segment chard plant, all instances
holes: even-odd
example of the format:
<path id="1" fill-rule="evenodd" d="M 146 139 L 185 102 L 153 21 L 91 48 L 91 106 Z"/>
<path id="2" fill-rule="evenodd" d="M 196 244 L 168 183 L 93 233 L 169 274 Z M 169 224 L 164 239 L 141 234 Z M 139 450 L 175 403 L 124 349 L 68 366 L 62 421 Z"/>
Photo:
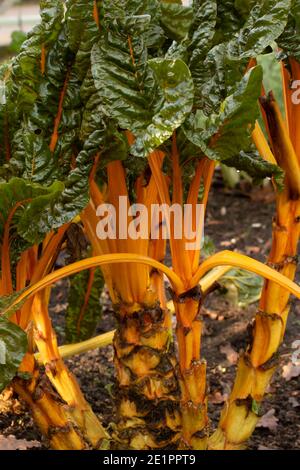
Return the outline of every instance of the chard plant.
<path id="1" fill-rule="evenodd" d="M 283 336 L 290 293 L 300 297 L 300 289 L 294 282 L 298 229 L 299 148 L 296 135 L 298 108 L 292 101 L 293 83 L 299 75 L 297 35 L 300 5 L 296 0 L 232 2 L 194 0 L 188 8 L 179 1 L 94 0 L 41 0 L 41 22 L 28 36 L 16 58 L 1 68 L 0 135 L 1 335 L 5 357 L 0 369 L 1 389 L 10 383 L 31 408 L 35 421 L 55 449 L 103 448 L 109 445 L 129 449 L 237 449 L 242 447 L 255 428 L 259 405 L 275 367 L 276 352 Z M 109 436 L 84 399 L 76 381 L 63 363 L 48 313 L 50 287 L 58 280 L 89 269 L 91 273 L 76 280 L 87 284 L 82 307 L 77 308 L 77 328 L 83 317 L 90 298 L 95 271 L 100 267 L 115 311 L 117 327 L 113 342 L 117 380 L 116 423 Z M 220 277 L 231 267 L 248 270 L 266 278 L 253 332 L 253 343 L 240 358 L 237 379 L 216 431 L 211 434 L 207 409 L 206 362 L 201 356 L 202 303 Z M 197 204 L 201 203 L 205 211 L 216 162 L 245 171 L 256 179 L 272 176 L 277 195 L 277 212 L 269 265 L 265 265 L 242 254 L 224 251 L 202 260 L 200 242 L 204 221 L 197 221 Z M 155 204 L 184 206 L 189 203 L 195 244 L 191 250 L 186 248 L 191 239 L 176 237 L 177 219 L 166 211 L 161 214 L 159 238 L 151 239 L 149 226 L 145 237 L 132 238 L 119 233 L 120 197 L 129 205 L 138 204 L 150 209 Z M 279 48 L 282 65 L 287 127 L 272 94 L 266 95 L 263 88 L 263 72 L 255 59 L 275 45 Z M 55 261 L 74 222 L 85 231 L 93 256 L 55 270 Z M 116 212 L 117 236 L 102 238 L 97 235 L 97 208 L 103 204 L 111 204 Z M 172 329 L 172 316 L 167 307 L 164 276 L 169 279 L 176 317 L 177 355 Z M 171 267 L 166 264 L 166 242 L 162 234 L 165 224 L 169 227 Z M 37 348 L 44 368 L 39 370 L 33 356 Z M 136 221 L 133 214 L 127 216 L 126 233 Z M 265 135 L 257 122 L 261 111 L 265 124 Z"/>

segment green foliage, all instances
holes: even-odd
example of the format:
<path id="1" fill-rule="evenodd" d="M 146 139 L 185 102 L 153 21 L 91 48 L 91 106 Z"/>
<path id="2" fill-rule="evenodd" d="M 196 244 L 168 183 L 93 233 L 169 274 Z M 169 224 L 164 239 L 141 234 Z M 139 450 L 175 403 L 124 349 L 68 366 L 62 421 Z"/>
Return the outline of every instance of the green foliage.
<path id="1" fill-rule="evenodd" d="M 2 317 L 0 317 L 0 394 L 5 387 L 9 384 L 16 374 L 19 366 L 27 350 L 27 335 L 21 328 Z"/>
<path id="2" fill-rule="evenodd" d="M 259 67 L 255 67 L 248 72 L 241 80 L 233 94 L 229 95 L 221 104 L 218 114 L 211 114 L 208 118 L 200 109 L 191 117 L 186 129 L 186 135 L 195 145 L 199 146 L 205 155 L 213 159 L 222 161 L 233 157 L 241 151 L 249 146 L 251 129 L 254 125 L 259 113 L 257 100 L 260 95 L 260 90 L 262 78 L 262 69 Z"/>
<path id="3" fill-rule="evenodd" d="M 244 270 L 240 269 L 232 269 L 225 274 L 218 282 L 225 290 L 227 298 L 236 306 L 244 308 L 253 303 L 259 300 L 261 293 L 263 282 L 262 278 L 259 276 Z"/>
<path id="4" fill-rule="evenodd" d="M 11 316 L 13 314 L 24 305 L 23 301 L 19 302 L 12 307 L 10 307 L 18 298 L 20 295 L 26 288 L 25 289 L 14 293 L 9 295 L 1 296 L 0 299 L 0 314 L 1 318 L 4 318 L 9 319 Z"/>
<path id="5" fill-rule="evenodd" d="M 77 274 L 72 277 L 68 299 L 68 308 L 66 314 L 66 339 L 67 343 L 75 343 L 88 339 L 93 335 L 96 326 L 101 316 L 102 309 L 100 303 L 100 296 L 102 292 L 104 284 L 104 280 L 100 270 L 97 269 L 93 271 L 84 271 Z"/>
<path id="6" fill-rule="evenodd" d="M 153 76 L 147 64 L 148 56 L 145 40 L 146 33 L 150 23 L 150 15 L 144 15 L 137 18 L 126 17 L 114 18 L 114 22 L 108 23 L 107 27 L 111 26 L 100 42 L 93 47 L 92 54 L 92 71 L 95 84 L 103 103 L 106 113 L 118 122 L 119 126 L 123 129 L 129 129 L 133 132 L 147 126 L 152 116 L 153 98 L 156 94 Z"/>
<path id="7" fill-rule="evenodd" d="M 246 22 L 240 30 L 237 39 L 233 38 L 228 45 L 228 50 L 230 54 L 236 57 L 243 58 L 245 57 L 250 58 L 262 53 L 283 31 L 286 25 L 291 2 L 290 0 L 266 0 L 258 2 L 254 5 Z"/>
<path id="8" fill-rule="evenodd" d="M 177 130 L 182 162 L 205 155 L 246 171 L 251 175 L 259 178 L 279 173 L 277 168 L 262 161 L 251 147 L 251 129 L 258 115 L 257 100 L 262 76 L 259 66 L 244 76 L 249 58 L 262 53 L 280 36 L 282 44 L 292 24 L 298 25 L 298 1 L 280 0 L 241 1 L 237 0 L 216 1 L 194 0 L 192 7 L 185 7 L 178 1 L 161 2 L 156 0 L 106 0 L 98 2 L 99 28 L 93 15 L 94 1 L 73 0 L 63 1 L 45 0 L 41 2 L 41 23 L 32 30 L 12 64 L 0 70 L 0 178 L 5 182 L 14 177 L 42 186 L 44 193 L 29 204 L 18 226 L 18 232 L 30 243 L 40 242 L 46 233 L 69 221 L 81 211 L 88 201 L 89 174 L 96 156 L 101 155 L 100 171 L 112 159 L 123 160 L 129 176 L 145 168 L 147 155 L 156 148 L 170 149 L 170 136 Z M 135 143 L 129 148 L 124 130 L 130 130 L 136 137 Z M 187 164 L 183 178 L 188 179 L 191 169 Z"/>
<path id="9" fill-rule="evenodd" d="M 180 41 L 184 39 L 189 32 L 192 23 L 193 17 L 193 8 L 189 7 L 186 7 L 176 3 L 171 3 L 161 2 L 161 24 L 166 33 L 167 37 L 176 41 Z"/>
<path id="10" fill-rule="evenodd" d="M 207 236 L 204 236 L 202 243 L 201 251 L 201 255 L 205 258 L 207 258 L 215 253 L 216 249 L 215 245 L 211 237 Z"/>
<path id="11" fill-rule="evenodd" d="M 146 157 L 150 152 L 154 150 L 167 140 L 172 134 L 185 120 L 193 105 L 193 82 L 188 68 L 183 61 L 179 59 L 175 60 L 165 59 L 154 59 L 148 62 L 154 73 L 163 95 L 163 99 L 158 112 L 153 115 L 151 122 L 145 129 L 137 134 L 137 138 L 131 150 L 132 154 L 136 156 Z"/>
<path id="12" fill-rule="evenodd" d="M 300 0 L 291 0 L 291 8 L 289 12 L 288 21 L 286 27 L 281 35 L 278 39 L 278 46 L 282 49 L 281 58 L 292 57 L 299 61 L 300 59 L 300 44 L 299 40 L 300 28 Z"/>
<path id="13" fill-rule="evenodd" d="M 61 193 L 61 184 L 57 182 L 48 187 L 46 187 L 17 178 L 11 178 L 8 183 L 0 183 L 0 212 L 2 216 L 0 219 L 0 238 L 3 234 L 4 226 L 7 219 L 12 210 L 16 208 L 15 214 L 12 222 L 16 229 L 19 235 L 25 239 L 37 239 L 39 232 L 43 232 L 43 228 L 39 227 L 45 208 L 52 207 L 51 203 L 56 197 L 57 193 Z"/>

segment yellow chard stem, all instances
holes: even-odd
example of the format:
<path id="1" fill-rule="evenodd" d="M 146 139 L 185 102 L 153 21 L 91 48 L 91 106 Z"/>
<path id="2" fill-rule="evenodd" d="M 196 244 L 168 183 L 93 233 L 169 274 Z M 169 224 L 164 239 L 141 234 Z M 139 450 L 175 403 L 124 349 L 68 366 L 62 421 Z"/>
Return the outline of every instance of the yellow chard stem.
<path id="1" fill-rule="evenodd" d="M 67 358 L 71 357 L 75 355 L 82 354 L 92 350 L 105 347 L 112 344 L 114 335 L 116 330 L 111 331 L 107 332 L 79 343 L 70 344 L 59 346 L 58 350 L 61 358 Z M 36 353 L 35 356 L 36 360 L 40 363 L 42 363 L 42 359 L 40 353 Z"/>
<path id="2" fill-rule="evenodd" d="M 92 257 L 74 263 L 65 267 L 61 268 L 46 276 L 35 284 L 30 286 L 23 292 L 7 307 L 1 312 L 2 314 L 9 313 L 10 310 L 29 299 L 42 290 L 58 281 L 59 280 L 87 269 L 93 268 L 108 264 L 135 263 L 145 264 L 163 272 L 168 277 L 175 289 L 179 292 L 183 292 L 184 288 L 180 279 L 172 270 L 161 263 L 148 257 L 129 253 L 120 253 L 118 254 L 110 254 Z"/>
<path id="3" fill-rule="evenodd" d="M 277 354 L 284 335 L 289 309 L 289 303 L 290 291 L 269 277 L 264 284 L 258 311 L 256 315 L 252 335 L 252 340 L 245 353 L 240 357 L 237 374 L 232 392 L 222 412 L 218 428 L 209 440 L 209 448 L 218 450 L 225 449 L 241 449 L 252 434 L 259 418 L 257 411 L 272 377 L 277 365 Z M 287 70 L 282 66 L 284 93 L 288 127 L 287 131 L 278 107 L 272 95 L 262 101 L 272 142 L 273 151 L 277 161 L 286 172 L 285 189 L 277 194 L 276 216 L 273 225 L 272 246 L 268 261 L 269 266 L 275 268 L 278 274 L 283 275 L 290 280 L 294 279 L 297 266 L 297 249 L 300 232 L 300 207 L 299 178 L 300 173 L 299 156 L 295 152 L 293 146 L 299 140 L 296 136 L 296 127 L 299 110 L 295 110 L 292 102 Z M 265 149 L 262 156 L 268 160 L 269 152 Z M 256 142 L 258 149 L 261 142 Z M 299 63 L 296 68 L 299 74 Z"/>
<path id="4" fill-rule="evenodd" d="M 258 122 L 259 121 L 256 121 L 254 130 L 253 130 L 252 134 L 252 138 L 255 145 L 258 151 L 262 158 L 272 164 L 277 164 L 276 160 L 271 150 L 263 132 Z"/>
<path id="5" fill-rule="evenodd" d="M 45 367 L 45 371 L 48 378 L 60 396 L 69 407 L 69 414 L 82 433 L 82 434 L 93 448 L 98 448 L 102 440 L 108 438 L 107 434 L 85 399 L 73 374 L 68 370 L 61 357 L 58 349 L 56 335 L 52 327 L 48 312 L 49 295 L 50 290 L 47 288 L 35 294 L 32 304 L 32 317 L 34 325 L 34 339 L 39 351 L 41 361 Z"/>
<path id="6" fill-rule="evenodd" d="M 193 278 L 192 285 L 195 286 L 204 275 L 212 269 L 218 266 L 227 266 L 238 267 L 257 274 L 281 286 L 300 299 L 300 287 L 285 276 L 268 266 L 260 262 L 245 255 L 225 250 L 210 257 L 201 264 Z"/>

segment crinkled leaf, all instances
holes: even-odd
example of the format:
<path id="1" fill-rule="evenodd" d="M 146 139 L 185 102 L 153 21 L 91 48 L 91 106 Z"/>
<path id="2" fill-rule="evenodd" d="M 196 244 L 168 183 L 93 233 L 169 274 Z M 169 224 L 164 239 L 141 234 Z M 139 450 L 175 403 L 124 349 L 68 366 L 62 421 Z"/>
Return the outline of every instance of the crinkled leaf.
<path id="1" fill-rule="evenodd" d="M 173 131 L 177 129 L 185 120 L 193 105 L 194 91 L 193 83 L 189 69 L 184 62 L 179 59 L 175 60 L 167 59 L 154 59 L 148 62 L 154 73 L 157 81 L 163 93 L 163 102 L 160 110 L 153 116 L 151 124 L 145 129 L 137 134 L 137 138 L 131 149 L 132 154 L 139 157 L 145 157 L 153 150 L 158 147 L 172 135 Z"/>
<path id="2" fill-rule="evenodd" d="M 217 17 L 217 1 L 206 0 L 204 1 L 195 1 L 193 7 L 193 21 L 189 33 L 190 43 L 189 48 L 191 51 L 190 66 L 199 58 L 204 58 L 206 53 L 212 45 L 212 40 L 214 36 Z"/>
<path id="3" fill-rule="evenodd" d="M 84 78 L 88 69 L 90 66 L 90 54 L 92 46 L 100 37 L 100 28 L 96 23 L 93 11 L 94 13 L 95 0 L 68 0 L 68 5 L 66 17 L 66 32 L 67 38 L 70 48 L 76 55 L 75 68 L 76 66 L 76 72 L 80 80 Z"/>
<path id="4" fill-rule="evenodd" d="M 41 12 L 41 23 L 34 27 L 28 35 L 27 40 L 23 43 L 20 54 L 16 58 L 13 63 L 13 70 L 12 93 L 17 113 L 31 107 L 35 101 L 38 95 L 38 89 L 40 81 L 42 77 L 41 62 L 43 46 L 46 51 L 51 48 L 54 43 L 57 39 L 60 31 L 64 12 L 63 9 L 63 2 L 60 0 L 41 0 L 40 4 Z"/>
<path id="5" fill-rule="evenodd" d="M 195 104 L 201 106 L 201 91 L 202 87 L 210 77 L 210 69 L 205 65 L 204 60 L 208 52 L 212 46 L 215 33 L 215 29 L 217 17 L 217 1 L 203 1 L 198 1 L 194 2 L 194 9 L 193 22 L 189 34 L 190 43 L 188 47 L 189 59 L 188 63 L 193 79 L 195 87 Z"/>
<path id="6" fill-rule="evenodd" d="M 248 71 L 239 84 L 235 92 L 226 98 L 220 107 L 219 115 L 213 114 L 208 117 L 204 115 L 203 111 L 198 110 L 194 116 L 190 118 L 190 122 L 186 124 L 185 131 L 187 136 L 194 144 L 199 146 L 204 154 L 210 158 L 222 161 L 235 156 L 242 150 L 249 148 L 250 142 L 251 131 L 258 116 L 259 112 L 257 101 L 260 95 L 262 76 L 262 68 L 258 66 Z"/>
<path id="7" fill-rule="evenodd" d="M 300 43 L 299 39 L 300 35 L 300 0 L 292 0 L 292 6 L 288 17 L 288 21 L 285 29 L 277 41 L 278 45 L 283 51 L 283 57 L 287 57 L 291 56 L 300 61 Z"/>
<path id="8" fill-rule="evenodd" d="M 175 3 L 167 3 L 163 1 L 161 4 L 161 24 L 166 33 L 168 37 L 174 40 L 179 41 L 185 38 L 188 33 L 192 23 L 193 15 L 193 8 L 185 6 Z"/>
<path id="9" fill-rule="evenodd" d="M 36 231 L 34 213 L 33 218 L 26 221 L 27 217 L 27 212 L 32 204 L 34 204 L 36 200 L 43 200 L 46 202 L 58 188 L 56 184 L 48 188 L 37 184 L 32 183 L 29 181 L 25 181 L 19 178 L 13 178 L 7 183 L 0 183 L 0 211 L 1 215 L 0 220 L 0 237 L 2 236 L 5 223 L 13 209 L 17 208 L 14 218 L 14 221 L 21 233 L 22 232 L 22 228 L 28 224 L 32 225 L 31 230 Z"/>
<path id="10" fill-rule="evenodd" d="M 291 0 L 265 0 L 265 1 L 257 3 L 252 9 L 249 17 L 242 29 L 239 32 L 237 40 L 235 38 L 231 40 L 228 46 L 229 53 L 234 56 L 243 57 L 252 57 L 262 53 L 283 31 L 287 23 L 287 19 L 291 4 Z"/>
<path id="11" fill-rule="evenodd" d="M 226 42 L 232 38 L 240 29 L 243 23 L 243 18 L 241 13 L 235 5 L 236 1 L 234 0 L 223 0 L 221 1 L 217 1 L 217 18 L 216 31 L 214 39 L 214 44 Z"/>
<path id="12" fill-rule="evenodd" d="M 238 154 L 233 157 L 227 159 L 223 162 L 226 166 L 234 168 L 238 170 L 247 172 L 254 180 L 254 182 L 259 182 L 265 178 L 269 177 L 273 177 L 278 189 L 278 190 L 282 190 L 284 185 L 284 172 L 278 165 L 272 164 L 261 158 L 261 157 L 256 150 L 246 152 L 242 151 Z"/>
<path id="13" fill-rule="evenodd" d="M 67 343 L 73 343 L 83 341 L 90 338 L 93 334 L 97 324 L 101 316 L 102 309 L 100 303 L 100 298 L 104 284 L 103 276 L 100 270 L 93 271 L 84 271 L 76 275 L 71 278 L 71 284 L 68 299 L 68 306 L 66 314 L 66 339 Z M 92 282 L 91 286 L 88 284 Z"/>
<path id="14" fill-rule="evenodd" d="M 9 384 L 16 374 L 19 366 L 27 350 L 27 335 L 21 328 L 2 317 L 0 317 L 0 333 L 2 354 L 0 364 L 0 392 Z"/>
<path id="15" fill-rule="evenodd" d="M 122 11 L 125 16 L 130 16 L 149 15 L 150 19 L 145 36 L 145 42 L 147 47 L 152 49 L 152 53 L 153 52 L 162 47 L 167 39 L 167 36 L 161 24 L 162 8 L 161 9 L 162 2 L 159 0 L 126 0 L 125 5 Z M 120 2 L 113 0 L 113 7 L 107 8 L 106 13 L 109 15 L 115 5 Z M 108 1 L 104 0 L 104 5 Z M 120 16 L 118 12 L 116 16 Z"/>
<path id="16" fill-rule="evenodd" d="M 229 0 L 224 2 L 218 2 L 216 33 L 213 39 L 215 46 L 211 48 L 204 59 L 195 64 L 191 69 L 195 84 L 196 107 L 204 111 L 207 116 L 212 113 L 216 113 L 222 101 L 231 94 L 245 72 L 249 59 L 263 53 L 267 47 L 274 43 L 285 27 L 290 4 L 290 0 L 283 0 L 279 2 L 275 0 L 263 0 L 255 3 L 246 21 L 235 8 L 234 0 Z"/>
<path id="17" fill-rule="evenodd" d="M 0 340 L 0 365 L 2 365 L 6 364 L 6 357 L 7 351 L 5 342 L 1 339 Z"/>
<path id="18" fill-rule="evenodd" d="M 91 71 L 90 69 L 81 88 L 82 100 L 85 104 L 83 112 L 81 127 L 79 136 L 84 145 L 83 152 L 90 155 L 91 160 L 97 153 L 101 151 L 101 165 L 102 167 L 110 161 L 114 159 L 122 160 L 126 158 L 128 153 L 128 145 L 127 140 L 123 133 L 119 132 L 117 128 L 117 123 L 112 120 L 107 118 L 102 102 L 101 93 L 95 87 Z"/>
<path id="19" fill-rule="evenodd" d="M 63 29 L 56 41 L 48 51 L 45 71 L 43 75 L 37 75 L 36 92 L 35 102 L 23 109 L 20 121 L 10 123 L 10 127 L 17 126 L 13 134 L 11 145 L 11 157 L 9 165 L 14 175 L 30 179 L 33 181 L 50 183 L 56 179 L 63 179 L 69 174 L 71 162 L 74 155 L 74 148 L 77 142 L 81 116 L 80 81 L 74 70 L 74 58 L 70 58 L 70 52 Z M 17 89 L 17 84 L 25 79 L 20 69 L 17 75 L 13 73 L 9 82 L 14 83 L 13 89 Z M 12 107 L 15 93 L 11 92 L 8 98 L 8 106 Z M 14 118 L 11 112 L 9 118 Z"/>
<path id="20" fill-rule="evenodd" d="M 41 447 L 41 443 L 35 440 L 29 441 L 25 439 L 17 439 L 15 436 L 11 435 L 6 436 L 0 435 L 0 451 L 8 451 L 23 450 L 27 450 L 31 448 L 36 448 Z"/>
<path id="21" fill-rule="evenodd" d="M 92 72 L 96 87 L 101 97 L 107 115 L 117 120 L 120 127 L 124 129 L 130 129 L 133 133 L 138 129 L 146 127 L 152 118 L 153 98 L 156 96 L 153 77 L 147 63 L 148 57 L 145 42 L 145 33 L 150 22 L 150 15 L 143 15 L 135 17 L 115 18 L 115 24 L 111 24 L 111 29 L 100 42 L 93 47 L 91 56 L 92 64 Z"/>
<path id="22" fill-rule="evenodd" d="M 72 188 L 65 187 L 63 183 L 57 181 L 50 186 L 41 185 L 17 178 L 12 178 L 9 182 L 0 184 L 0 212 L 3 216 L 0 220 L 0 236 L 3 231 L 5 221 L 13 208 L 18 204 L 17 210 L 15 214 L 14 221 L 18 234 L 26 240 L 32 243 L 38 243 L 44 238 L 45 234 L 69 221 L 72 213 L 74 217 L 82 207 L 73 192 L 74 199 L 72 199 Z M 70 201 L 65 200 L 65 208 L 62 207 L 59 212 L 58 207 L 63 196 L 64 198 L 69 190 Z M 81 198 L 84 198 L 86 191 L 81 190 Z M 74 177 L 74 184 L 78 183 Z M 70 179 L 75 176 L 71 174 Z M 77 178 L 81 179 L 79 173 Z"/>

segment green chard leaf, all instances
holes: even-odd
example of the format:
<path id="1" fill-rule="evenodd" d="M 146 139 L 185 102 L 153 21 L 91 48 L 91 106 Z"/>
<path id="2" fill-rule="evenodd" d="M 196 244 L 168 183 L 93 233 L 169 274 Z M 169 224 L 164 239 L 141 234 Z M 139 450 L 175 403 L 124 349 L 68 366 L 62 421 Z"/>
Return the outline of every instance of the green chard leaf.
<path id="1" fill-rule="evenodd" d="M 234 93 L 226 98 L 222 103 L 218 114 L 212 114 L 208 117 L 200 110 L 196 111 L 195 115 L 190 117 L 184 128 L 186 135 L 191 142 L 200 147 L 202 151 L 207 157 L 221 161 L 234 157 L 242 150 L 247 150 L 251 142 L 251 129 L 259 115 L 258 100 L 260 94 L 262 78 L 262 68 L 258 66 L 249 70 L 238 85 Z"/>
<path id="2" fill-rule="evenodd" d="M 61 29 L 61 24 L 64 13 L 62 0 L 41 0 L 40 5 L 41 23 L 34 27 L 28 35 L 21 48 L 21 51 L 13 62 L 13 66 L 11 86 L 12 99 L 17 113 L 31 108 L 37 98 L 40 81 L 42 77 L 42 69 L 41 64 L 43 47 L 45 52 L 50 49 L 57 39 Z"/>
<path id="3" fill-rule="evenodd" d="M 262 53 L 269 46 L 275 41 L 285 28 L 291 4 L 291 0 L 266 0 L 257 3 L 252 9 L 249 17 L 245 24 L 239 32 L 237 38 L 233 38 L 228 45 L 229 54 L 241 58 L 250 58 Z"/>
<path id="4" fill-rule="evenodd" d="M 56 16 L 56 22 L 52 29 L 51 41 L 39 43 L 39 50 L 33 58 L 37 67 L 34 88 L 36 95 L 33 101 L 22 109 L 22 114 L 12 112 L 15 98 L 20 94 L 27 79 L 25 72 L 19 65 L 10 75 L 6 96 L 6 105 L 10 134 L 9 149 L 11 154 L 10 158 L 0 170 L 0 178 L 6 179 L 10 176 L 16 176 L 45 186 L 45 195 L 33 201 L 27 209 L 27 217 L 23 217 L 22 223 L 19 227 L 20 232 L 29 242 L 36 243 L 42 240 L 45 234 L 69 221 L 81 211 L 89 200 L 88 176 L 95 157 L 104 146 L 105 137 L 108 133 L 112 147 L 117 139 L 112 139 L 112 130 L 107 131 L 108 125 L 100 119 L 97 110 L 93 110 L 93 115 L 87 118 L 88 112 L 85 108 L 87 104 L 81 92 L 85 76 L 90 68 L 90 51 L 93 42 L 98 40 L 100 34 L 93 17 L 94 1 L 83 2 L 71 1 L 67 2 L 66 19 L 63 23 L 62 16 Z M 45 51 L 45 63 L 43 73 L 40 69 L 42 44 L 46 44 Z M 21 53 L 24 57 L 32 51 L 29 46 Z M 30 220 L 31 215 L 36 222 L 35 227 Z M 16 60 L 17 66 L 20 60 L 19 55 Z M 5 158 L 7 150 L 3 144 Z M 42 35 L 37 32 L 37 40 Z M 87 124 L 93 122 L 93 128 Z M 82 142 L 80 134 L 85 138 Z"/>
<path id="5" fill-rule="evenodd" d="M 27 350 L 27 335 L 21 328 L 2 317 L 0 317 L 0 394 L 4 389 L 12 380 L 15 376 L 25 354 Z"/>
<path id="6" fill-rule="evenodd" d="M 39 239 L 39 234 L 43 227 L 40 227 L 42 215 L 46 208 L 51 205 L 53 200 L 55 200 L 57 193 L 61 194 L 62 188 L 62 184 L 57 182 L 48 187 L 44 186 L 17 178 L 13 178 L 7 183 L 0 183 L 0 212 L 2 217 L 0 219 L 0 238 L 3 233 L 5 222 L 8 218 L 12 210 L 16 209 L 14 217 L 14 221 L 18 234 L 26 240 L 30 241 Z"/>
<path id="7" fill-rule="evenodd" d="M 234 7 L 235 9 L 239 14 L 245 21 L 248 17 L 250 12 L 253 7 L 257 2 L 256 0 L 235 0 L 234 3 Z"/>
<path id="8" fill-rule="evenodd" d="M 220 105 L 233 91 L 245 72 L 249 59 L 262 53 L 273 44 L 284 29 L 286 24 L 291 0 L 283 0 L 279 2 L 275 0 L 263 0 L 245 5 L 244 14 L 240 14 L 239 10 L 242 4 L 229 0 L 224 2 L 217 2 L 216 31 L 212 40 L 208 39 L 210 50 L 206 51 L 202 59 L 189 64 L 195 84 L 195 106 L 203 111 L 207 116 L 218 111 Z M 212 27 L 213 15 L 210 22 Z M 200 22 L 200 33 L 202 27 Z"/>
<path id="9" fill-rule="evenodd" d="M 217 17 L 216 30 L 214 38 L 214 45 L 218 44 L 223 43 L 228 41 L 239 31 L 243 24 L 244 20 L 238 7 L 236 4 L 236 0 L 223 0 L 221 1 L 217 1 Z"/>
<path id="10" fill-rule="evenodd" d="M 152 121 L 143 131 L 137 133 L 137 137 L 135 142 L 131 148 L 131 152 L 134 156 L 145 157 L 169 138 L 173 133 L 185 120 L 193 105 L 194 91 L 193 83 L 190 72 L 186 64 L 179 59 L 154 59 L 149 61 L 149 65 L 153 70 L 158 83 L 163 93 L 163 102 L 159 111 L 153 116 Z"/>
<path id="11" fill-rule="evenodd" d="M 69 173 L 74 151 L 74 147 L 78 138 L 78 130 L 81 118 L 80 83 L 74 69 L 74 60 L 71 56 L 65 34 L 65 28 L 63 28 L 57 40 L 47 52 L 45 71 L 36 86 L 37 96 L 31 107 L 24 110 L 21 118 L 18 122 L 18 126 L 14 133 L 11 145 L 11 157 L 9 165 L 13 174 L 40 183 L 45 182 L 49 183 L 57 179 L 64 179 Z M 9 98 L 9 103 L 13 103 L 13 93 Z M 10 80 L 14 82 L 16 78 L 13 73 Z M 22 75 L 18 78 L 22 81 Z"/>
<path id="12" fill-rule="evenodd" d="M 191 108 L 193 103 L 193 84 L 188 67 L 180 59 L 156 59 L 148 60 L 148 53 L 145 41 L 150 20 L 150 15 L 126 17 L 120 15 L 106 26 L 107 30 L 103 39 L 92 48 L 92 70 L 95 86 L 99 93 L 104 110 L 107 116 L 115 120 L 122 129 L 129 130 L 135 134 L 137 139 L 130 152 L 135 156 L 146 156 L 171 136 L 174 130 L 182 124 Z"/>
<path id="13" fill-rule="evenodd" d="M 278 39 L 277 42 L 278 46 L 282 49 L 280 56 L 280 58 L 286 59 L 287 57 L 291 57 L 296 59 L 296 60 L 300 61 L 300 43 L 299 39 L 300 35 L 300 0 L 292 0 L 292 5 L 289 13 L 288 20 L 287 24 L 285 29 Z"/>
<path id="14" fill-rule="evenodd" d="M 212 41 L 215 33 L 215 29 L 217 18 L 217 2 L 209 0 L 196 0 L 193 5 L 193 21 L 189 31 L 190 44 L 189 49 L 191 50 L 190 67 L 193 62 L 196 62 L 196 58 L 204 58 L 207 52 L 212 46 Z"/>
<path id="15" fill-rule="evenodd" d="M 91 56 L 92 64 L 92 72 L 96 88 L 100 94 L 106 114 L 116 120 L 122 129 L 129 129 L 133 132 L 146 126 L 152 118 L 153 99 L 156 95 L 153 76 L 147 64 L 148 56 L 145 40 L 147 29 L 150 23 L 150 15 L 141 15 L 133 17 L 116 17 L 112 24 L 108 23 L 104 38 L 93 47 Z"/>
<path id="16" fill-rule="evenodd" d="M 162 0 L 161 5 L 161 24 L 168 38 L 172 39 L 176 41 L 180 41 L 184 39 L 187 35 L 190 29 L 192 23 L 193 17 L 193 8 L 191 7 L 183 6 L 182 4 L 174 3 L 168 3 Z"/>
<path id="17" fill-rule="evenodd" d="M 69 46 L 72 52 L 76 54 L 75 66 L 76 74 L 81 82 L 85 77 L 86 73 L 90 66 L 90 54 L 92 46 L 100 37 L 100 28 L 97 24 L 93 15 L 94 4 L 94 0 L 68 0 L 66 19 L 66 34 Z"/>

